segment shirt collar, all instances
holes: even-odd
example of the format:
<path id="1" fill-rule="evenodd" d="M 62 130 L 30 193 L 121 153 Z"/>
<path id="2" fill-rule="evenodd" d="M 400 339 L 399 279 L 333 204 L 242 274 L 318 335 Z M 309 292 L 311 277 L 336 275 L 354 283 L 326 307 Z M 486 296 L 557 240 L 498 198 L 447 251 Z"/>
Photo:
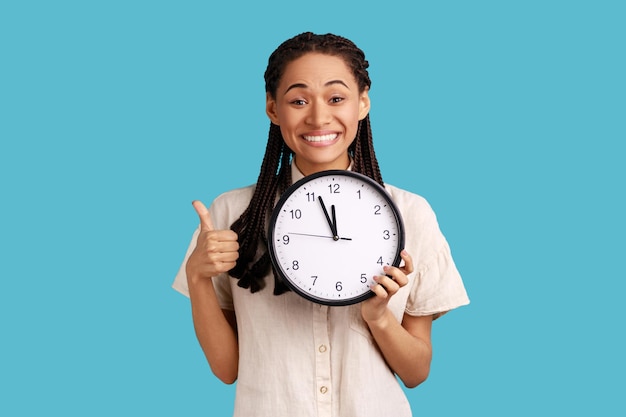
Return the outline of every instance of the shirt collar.
<path id="1" fill-rule="evenodd" d="M 304 178 L 304 174 L 300 171 L 294 162 L 292 160 L 291 167 L 291 174 L 292 184 L 298 181 L 303 178 Z"/>

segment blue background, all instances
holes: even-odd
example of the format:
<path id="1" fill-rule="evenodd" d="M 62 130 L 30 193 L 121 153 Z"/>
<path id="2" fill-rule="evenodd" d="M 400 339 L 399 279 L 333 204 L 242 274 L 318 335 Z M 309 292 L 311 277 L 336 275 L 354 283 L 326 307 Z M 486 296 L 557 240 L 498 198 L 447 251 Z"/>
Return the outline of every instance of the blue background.
<path id="1" fill-rule="evenodd" d="M 209 202 L 221 192 L 255 182 L 267 137 L 263 77 L 268 55 L 285 39 L 303 31 L 332 32 L 352 38 L 365 52 L 371 64 L 372 121 L 377 151 L 385 181 L 425 196 L 435 208 L 473 303 L 449 314 L 434 324 L 434 360 L 429 381 L 407 393 L 416 415 L 625 415 L 623 334 L 624 246 L 624 154 L 626 102 L 625 7 L 621 1 L 521 1 L 315 2 L 69 1 L 3 1 L 0 6 L 0 416 L 155 415 L 226 416 L 231 414 L 235 387 L 222 385 L 210 372 L 193 333 L 188 300 L 169 288 L 198 220 L 190 204 L 194 198 Z"/>

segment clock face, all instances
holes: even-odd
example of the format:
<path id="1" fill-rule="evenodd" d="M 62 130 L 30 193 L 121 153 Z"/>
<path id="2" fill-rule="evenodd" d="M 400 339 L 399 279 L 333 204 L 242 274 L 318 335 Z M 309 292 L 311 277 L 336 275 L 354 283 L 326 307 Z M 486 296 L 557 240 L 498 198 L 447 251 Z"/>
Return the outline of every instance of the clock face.
<path id="1" fill-rule="evenodd" d="M 270 256 L 276 271 L 289 287 L 302 296 L 317 303 L 329 305 L 350 305 L 364 300 L 374 295 L 370 289 L 375 275 L 384 275 L 383 269 L 385 265 L 398 266 L 404 243 L 404 232 L 402 220 L 395 205 L 384 188 L 368 177 L 354 172 L 333 170 L 320 172 L 306 177 L 292 185 L 282 196 L 274 209 L 269 226 L 268 241 Z"/>

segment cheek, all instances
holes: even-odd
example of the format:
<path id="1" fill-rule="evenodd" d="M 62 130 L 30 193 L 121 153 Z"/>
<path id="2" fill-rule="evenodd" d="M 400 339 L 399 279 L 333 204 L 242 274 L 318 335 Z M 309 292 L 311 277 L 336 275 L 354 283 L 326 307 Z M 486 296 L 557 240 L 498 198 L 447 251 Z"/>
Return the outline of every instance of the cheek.
<path id="1" fill-rule="evenodd" d="M 296 125 L 299 123 L 298 117 L 297 113 L 290 111 L 287 107 L 286 109 L 282 109 L 277 112 L 277 116 L 279 120 L 280 126 L 287 129 Z"/>
<path id="2" fill-rule="evenodd" d="M 291 131 L 288 127 L 281 123 L 280 128 L 280 129 L 283 139 L 288 146 L 291 141 L 291 135 L 290 133 Z"/>
<path id="3" fill-rule="evenodd" d="M 343 108 L 340 116 L 347 128 L 352 128 L 356 129 L 358 127 L 359 119 L 359 111 L 358 107 Z"/>
<path id="4" fill-rule="evenodd" d="M 296 138 L 298 129 L 294 126 L 292 120 L 290 124 L 290 120 L 286 121 L 282 120 L 280 125 L 280 129 L 283 139 L 289 148 L 292 149 L 298 139 Z"/>

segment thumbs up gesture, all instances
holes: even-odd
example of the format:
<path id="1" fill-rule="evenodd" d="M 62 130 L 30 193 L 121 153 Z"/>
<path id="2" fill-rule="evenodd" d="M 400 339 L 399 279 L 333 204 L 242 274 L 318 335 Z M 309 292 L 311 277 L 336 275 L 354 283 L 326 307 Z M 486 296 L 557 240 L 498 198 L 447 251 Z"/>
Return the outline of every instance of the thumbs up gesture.
<path id="1" fill-rule="evenodd" d="M 226 272 L 233 268 L 239 255 L 238 253 L 239 245 L 237 239 L 237 234 L 231 230 L 215 230 L 209 211 L 201 201 L 194 201 L 192 204 L 199 217 L 200 223 L 200 229 L 195 248 L 187 262 L 186 269 L 188 280 L 209 279 L 221 273 Z"/>

